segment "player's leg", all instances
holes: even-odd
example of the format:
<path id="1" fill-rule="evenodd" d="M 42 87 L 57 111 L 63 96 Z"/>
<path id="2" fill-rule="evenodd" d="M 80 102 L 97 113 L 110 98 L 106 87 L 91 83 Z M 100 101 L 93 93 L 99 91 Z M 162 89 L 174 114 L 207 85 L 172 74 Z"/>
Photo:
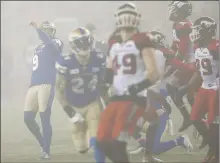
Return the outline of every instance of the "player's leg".
<path id="1" fill-rule="evenodd" d="M 103 154 L 112 160 L 113 156 L 112 155 L 110 146 L 112 138 L 112 134 L 114 125 L 114 120 L 116 112 L 117 107 L 117 103 L 116 102 L 112 102 L 108 104 L 106 108 L 101 114 L 98 126 L 97 138 L 96 140 L 97 150 L 99 150 L 104 153 L 101 153 L 101 158 L 103 157 L 102 154 Z M 102 162 L 98 159 L 95 161 L 100 162 Z"/>
<path id="2" fill-rule="evenodd" d="M 132 127 L 134 123 L 133 124 L 134 116 L 135 118 L 139 108 L 136 104 L 135 104 L 129 101 L 121 101 L 116 105 L 117 109 L 117 113 L 115 118 L 113 131 L 113 135 L 112 135 L 114 139 L 112 142 L 113 142 L 112 148 L 112 152 L 114 155 L 114 160 L 111 161 L 116 162 L 129 162 L 129 159 L 127 151 L 127 144 L 125 140 L 128 135 L 128 131 L 130 135 L 133 131 L 134 128 Z M 131 132 L 130 130 L 131 128 Z"/>
<path id="3" fill-rule="evenodd" d="M 173 99 L 175 104 L 180 112 L 183 118 L 183 122 L 179 130 L 179 132 L 181 132 L 189 127 L 192 123 L 190 119 L 190 115 L 187 109 L 184 104 L 183 99 L 182 101 L 182 97 L 177 97 L 177 88 L 172 86 L 173 85 L 167 84 L 167 89 L 171 98 Z"/>
<path id="4" fill-rule="evenodd" d="M 206 91 L 204 89 L 200 88 L 198 92 L 194 103 L 192 108 L 191 115 L 191 119 L 193 122 L 193 124 L 198 132 L 202 136 L 203 140 L 199 148 L 204 148 L 208 143 L 208 129 L 204 122 L 203 123 L 202 118 L 206 111 L 205 112 L 206 106 L 206 97 L 205 99 Z"/>
<path id="5" fill-rule="evenodd" d="M 207 103 L 208 101 L 208 118 L 207 122 L 210 124 L 209 127 L 209 133 L 208 131 L 209 137 L 209 145 L 212 152 L 212 161 L 220 162 L 219 161 L 219 124 L 220 120 L 219 115 L 219 92 L 214 90 L 209 90 L 209 93 L 207 94 L 208 98 Z"/>
<path id="6" fill-rule="evenodd" d="M 87 111 L 86 120 L 88 128 L 87 127 L 88 132 L 89 144 L 90 148 L 93 148 L 94 152 L 94 157 L 97 163 L 104 163 L 105 161 L 105 156 L 103 152 L 97 147 L 97 141 L 96 137 L 98 128 L 98 125 L 100 117 L 102 110 L 98 101 L 96 101 L 88 106 Z"/>
<path id="7" fill-rule="evenodd" d="M 147 139 L 147 143 L 150 143 L 149 147 L 147 149 L 151 148 L 149 149 L 153 152 L 151 153 L 158 154 L 163 153 L 170 150 L 175 147 L 178 146 L 182 146 L 188 148 L 192 148 L 192 146 L 187 137 L 185 136 L 181 136 L 178 138 L 177 139 L 164 142 L 161 142 L 161 138 L 165 130 L 167 121 L 169 119 L 169 115 L 168 113 L 164 113 L 163 115 L 159 117 L 159 123 L 153 125 L 147 130 L 149 131 L 147 135 L 148 135 Z M 158 105 L 157 107 L 159 107 Z"/>
<path id="8" fill-rule="evenodd" d="M 44 140 L 44 144 L 43 151 L 41 158 L 47 158 L 50 154 L 50 148 L 52 136 L 52 126 L 50 121 L 51 115 L 51 110 L 54 97 L 54 90 L 52 86 L 50 85 L 41 85 L 38 93 L 39 105 L 40 116 L 41 120 L 42 128 L 42 132 Z"/>
<path id="9" fill-rule="evenodd" d="M 86 153 L 89 149 L 89 144 L 87 140 L 87 135 L 86 131 L 87 129 L 87 125 L 85 121 L 81 123 L 73 123 L 72 126 L 72 141 L 74 145 L 74 146 L 78 152 L 82 154 Z M 82 115 L 85 120 L 86 111 L 85 108 L 75 108 L 77 107 L 73 108 Z"/>
<path id="10" fill-rule="evenodd" d="M 40 129 L 38 125 L 35 120 L 36 115 L 38 111 L 38 98 L 37 93 L 38 95 L 38 90 L 39 86 L 36 86 L 29 88 L 28 92 L 26 96 L 24 111 L 24 121 L 30 132 L 34 135 L 38 142 L 41 147 L 43 148 L 44 144 L 43 137 L 41 134 Z"/>

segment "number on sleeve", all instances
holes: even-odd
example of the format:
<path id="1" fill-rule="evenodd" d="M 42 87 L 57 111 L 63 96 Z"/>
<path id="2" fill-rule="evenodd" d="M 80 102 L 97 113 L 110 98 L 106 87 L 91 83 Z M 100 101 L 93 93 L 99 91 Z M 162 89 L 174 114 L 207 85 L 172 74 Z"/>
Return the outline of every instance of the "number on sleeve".
<path id="1" fill-rule="evenodd" d="M 135 74 L 136 72 L 136 66 L 137 68 L 136 62 L 136 58 L 134 54 L 128 54 L 124 56 L 123 56 L 122 60 L 122 64 L 121 66 L 118 62 L 118 57 L 116 56 L 113 61 L 113 68 L 116 75 L 118 71 L 121 67 L 122 66 L 124 67 L 122 71 L 124 75 L 125 73 L 125 75 L 128 74 L 126 75 L 131 74 Z"/>
<path id="2" fill-rule="evenodd" d="M 33 60 L 33 65 L 32 70 L 35 71 L 38 67 L 38 55 L 34 55 Z"/>
<path id="3" fill-rule="evenodd" d="M 196 64 L 197 68 L 201 71 L 202 74 L 202 75 L 206 76 L 207 75 L 212 75 L 213 72 L 211 63 L 210 59 L 206 58 L 204 58 L 200 60 L 198 59 L 196 59 Z M 201 67 L 201 70 L 200 69 Z"/>

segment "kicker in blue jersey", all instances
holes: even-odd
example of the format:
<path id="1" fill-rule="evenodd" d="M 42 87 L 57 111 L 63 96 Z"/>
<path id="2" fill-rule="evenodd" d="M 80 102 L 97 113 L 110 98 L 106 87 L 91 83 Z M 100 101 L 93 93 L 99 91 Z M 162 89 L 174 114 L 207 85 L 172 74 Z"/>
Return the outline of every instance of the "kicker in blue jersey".
<path id="1" fill-rule="evenodd" d="M 67 81 L 69 81 L 67 85 L 66 92 L 66 97 L 69 103 L 73 106 L 81 108 L 95 101 L 99 95 L 99 85 L 102 80 L 103 74 L 104 74 L 105 64 L 105 58 L 103 54 L 94 50 L 91 52 L 89 60 L 86 66 L 81 65 L 77 59 L 74 53 L 70 54 L 67 56 L 61 56 L 56 66 L 57 67 L 57 71 L 62 74 L 65 75 Z"/>
<path id="2" fill-rule="evenodd" d="M 32 74 L 30 87 L 33 86 L 43 84 L 54 84 L 56 71 L 55 66 L 55 64 L 59 57 L 61 53 L 63 48 L 63 44 L 59 39 L 50 37 L 44 32 L 40 29 L 36 29 L 40 39 L 44 42 L 43 43 L 35 49 L 33 58 L 32 63 L 33 63 L 32 70 Z"/>

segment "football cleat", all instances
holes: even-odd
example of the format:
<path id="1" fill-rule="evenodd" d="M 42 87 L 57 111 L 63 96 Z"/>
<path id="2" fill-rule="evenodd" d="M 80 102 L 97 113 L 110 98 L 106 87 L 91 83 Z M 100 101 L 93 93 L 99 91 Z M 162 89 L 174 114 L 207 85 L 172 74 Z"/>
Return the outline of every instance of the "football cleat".
<path id="1" fill-rule="evenodd" d="M 150 160 L 149 157 L 145 156 L 144 156 L 142 160 L 142 162 L 147 163 L 145 162 L 152 163 L 162 163 L 163 161 L 159 159 L 152 156 Z"/>
<path id="2" fill-rule="evenodd" d="M 183 137 L 183 146 L 186 150 L 186 152 L 192 152 L 193 148 L 193 146 L 189 139 L 187 135 L 184 135 L 180 137 Z"/>
<path id="3" fill-rule="evenodd" d="M 131 150 L 130 153 L 131 155 L 136 154 L 140 154 L 138 153 L 144 152 L 144 147 L 143 147 L 140 145 L 138 145 L 138 146 Z"/>
<path id="4" fill-rule="evenodd" d="M 44 152 L 42 152 L 39 158 L 42 159 L 50 159 L 50 157 L 48 153 Z"/>

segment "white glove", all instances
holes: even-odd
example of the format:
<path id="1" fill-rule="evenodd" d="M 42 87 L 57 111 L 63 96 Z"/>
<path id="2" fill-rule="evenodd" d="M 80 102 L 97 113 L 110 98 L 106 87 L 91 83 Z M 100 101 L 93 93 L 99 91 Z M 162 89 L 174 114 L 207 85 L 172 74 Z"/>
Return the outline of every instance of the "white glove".
<path id="1" fill-rule="evenodd" d="M 80 113 L 75 113 L 75 114 L 71 119 L 70 117 L 70 122 L 75 123 L 83 123 L 84 121 L 84 119 Z"/>

